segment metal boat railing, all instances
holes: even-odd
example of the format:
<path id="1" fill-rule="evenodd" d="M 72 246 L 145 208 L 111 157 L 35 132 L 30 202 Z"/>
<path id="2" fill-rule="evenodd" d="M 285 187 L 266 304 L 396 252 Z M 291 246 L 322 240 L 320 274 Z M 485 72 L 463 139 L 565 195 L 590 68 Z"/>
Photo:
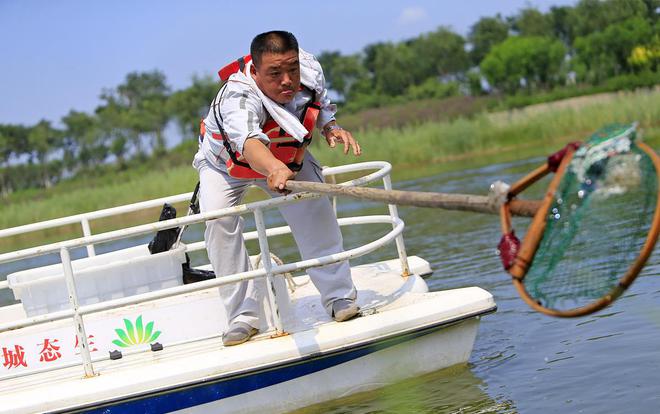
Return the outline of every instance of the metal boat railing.
<path id="1" fill-rule="evenodd" d="M 188 200 L 193 193 L 187 193 L 83 214 L 0 230 L 0 238 L 77 223 L 82 226 L 84 237 L 0 254 L 0 264 L 47 254 L 59 252 L 71 305 L 71 309 L 26 318 L 0 324 L 0 333 L 7 331 L 69 318 L 73 318 L 81 348 L 82 362 L 86 376 L 93 376 L 94 372 L 83 316 L 88 314 L 125 306 L 194 292 L 256 278 L 265 278 L 269 287 L 267 291 L 277 335 L 283 333 L 282 321 L 279 315 L 277 299 L 273 293 L 273 278 L 278 275 L 330 264 L 361 256 L 373 251 L 394 240 L 396 245 L 401 265 L 401 272 L 404 277 L 410 273 L 402 234 L 404 226 L 394 205 L 388 206 L 390 215 L 381 215 L 339 218 L 339 226 L 358 224 L 389 223 L 393 229 L 383 236 L 367 244 L 335 254 L 275 266 L 271 264 L 268 237 L 291 233 L 290 227 L 286 226 L 267 229 L 263 219 L 263 210 L 321 196 L 313 193 L 300 193 L 158 222 L 92 235 L 89 224 L 91 220 L 160 206 L 164 203 L 174 203 Z M 88 256 L 95 256 L 94 245 L 100 243 L 156 232 L 160 230 L 198 223 L 227 216 L 240 215 L 253 212 L 257 230 L 243 234 L 246 240 L 258 239 L 261 252 L 262 268 L 210 280 L 140 294 L 83 306 L 79 305 L 70 253 L 73 248 L 86 247 Z M 378 169 L 373 173 L 345 182 L 340 185 L 359 186 L 382 179 L 384 188 L 391 189 L 390 173 L 391 165 L 386 162 L 367 162 L 323 169 L 324 177 L 366 170 Z M 186 245 L 186 252 L 205 249 L 204 240 Z M 10 377 L 34 374 L 35 370 L 14 374 Z M 6 280 L 0 283 L 0 289 L 9 287 Z M 58 367 L 44 370 L 61 369 Z M 100 361 L 106 358 L 94 358 Z"/>

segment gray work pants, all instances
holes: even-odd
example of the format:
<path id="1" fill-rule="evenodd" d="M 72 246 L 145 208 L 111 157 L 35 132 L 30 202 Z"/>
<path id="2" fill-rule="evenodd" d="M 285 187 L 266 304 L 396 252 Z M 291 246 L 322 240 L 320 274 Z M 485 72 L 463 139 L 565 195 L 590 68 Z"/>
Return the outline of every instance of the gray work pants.
<path id="1" fill-rule="evenodd" d="M 331 204 L 327 196 L 296 203 L 278 208 L 290 227 L 303 260 L 343 252 L 343 239 Z M 243 218 L 239 216 L 230 216 L 206 222 L 205 238 L 208 256 L 217 277 L 229 275 L 249 270 L 251 266 L 243 238 Z M 273 197 L 280 195 L 269 190 L 264 180 L 236 179 L 212 165 L 198 153 L 194 163 L 200 175 L 200 208 L 202 212 L 238 205 L 249 185 L 258 185 Z M 345 298 L 356 299 L 356 291 L 351 278 L 349 261 L 344 261 L 334 264 L 308 269 L 308 274 L 321 295 L 322 306 L 330 313 L 332 304 L 335 300 Z M 241 321 L 259 329 L 258 321 L 260 297 L 254 279 L 237 284 L 230 296 L 224 301 L 229 322 Z M 296 175 L 297 180 L 323 182 L 321 167 L 308 151 L 304 160 L 303 167 Z"/>

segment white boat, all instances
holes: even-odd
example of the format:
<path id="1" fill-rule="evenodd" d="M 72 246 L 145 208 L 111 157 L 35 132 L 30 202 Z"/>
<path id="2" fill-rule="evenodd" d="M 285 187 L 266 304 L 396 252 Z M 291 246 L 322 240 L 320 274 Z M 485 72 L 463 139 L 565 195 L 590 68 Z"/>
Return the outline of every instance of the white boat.
<path id="1" fill-rule="evenodd" d="M 187 200 L 190 193 L 2 230 L 0 238 L 79 222 L 84 237 L 1 254 L 0 263 L 7 270 L 7 263 L 59 252 L 61 263 L 11 273 L 0 287 L 9 288 L 20 302 L 0 308 L 0 413 L 63 412 L 134 413 L 152 412 L 281 413 L 468 362 L 481 316 L 497 309 L 491 294 L 477 287 L 429 292 L 422 276 L 431 272 L 429 263 L 417 256 L 407 256 L 402 235 L 404 225 L 395 206 L 389 206 L 389 214 L 338 219 L 341 226 L 391 225 L 392 229 L 369 243 L 338 254 L 283 265 L 271 259 L 268 238 L 289 233 L 289 227 L 265 228 L 263 210 L 319 195 L 299 194 L 92 235 L 89 224 L 91 220 Z M 151 255 L 145 244 L 97 255 L 94 245 L 233 214 L 254 214 L 256 231 L 245 233 L 246 240 L 258 239 L 261 253 L 253 258 L 255 270 L 226 277 L 187 284 L 182 284 L 182 263 L 186 261 L 185 253 L 204 249 L 204 241 L 176 245 L 169 251 Z M 302 270 L 360 256 L 394 242 L 399 257 L 351 267 L 361 310 L 360 317 L 341 323 L 333 322 L 321 306 L 319 294 Z M 261 333 L 242 345 L 223 347 L 220 337 L 227 324 L 221 297 L 233 282 L 258 277 L 266 287 L 262 304 Z M 382 179 L 385 189 L 391 188 L 388 162 L 372 162 L 323 169 L 326 176 L 365 170 L 377 171 L 344 184 L 359 185 Z M 72 261 L 70 251 L 85 246 L 88 257 Z"/>

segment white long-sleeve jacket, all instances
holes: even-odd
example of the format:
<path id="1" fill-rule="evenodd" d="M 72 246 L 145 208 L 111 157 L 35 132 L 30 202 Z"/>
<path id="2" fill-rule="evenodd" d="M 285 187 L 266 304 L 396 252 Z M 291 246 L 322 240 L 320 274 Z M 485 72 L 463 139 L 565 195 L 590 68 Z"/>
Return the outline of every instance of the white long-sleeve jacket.
<path id="1" fill-rule="evenodd" d="M 225 163 L 229 157 L 222 141 L 216 138 L 220 132 L 217 121 L 221 122 L 233 150 L 242 153 L 245 141 L 249 138 L 257 138 L 266 144 L 270 142 L 268 138 L 261 129 L 270 115 L 260 97 L 253 88 L 234 74 L 220 90 L 211 105 L 209 112 L 204 121 L 206 131 L 200 146 L 198 156 L 202 155 L 217 168 L 225 169 Z M 301 49 L 299 54 L 301 67 L 301 83 L 316 92 L 321 108 L 316 126 L 320 129 L 335 118 L 336 106 L 330 102 L 325 84 L 325 79 L 320 65 L 314 56 Z M 295 95 L 292 101 L 280 106 L 299 119 L 305 106 L 313 97 L 310 91 L 303 89 Z"/>

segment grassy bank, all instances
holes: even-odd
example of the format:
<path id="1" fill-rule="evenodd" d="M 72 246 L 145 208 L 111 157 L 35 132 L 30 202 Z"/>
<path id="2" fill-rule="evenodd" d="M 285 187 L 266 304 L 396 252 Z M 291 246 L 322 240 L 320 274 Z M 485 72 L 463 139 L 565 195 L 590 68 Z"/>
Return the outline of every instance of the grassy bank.
<path id="1" fill-rule="evenodd" d="M 431 122 L 400 128 L 387 128 L 379 130 L 365 130 L 357 135 L 364 151 L 363 160 L 385 159 L 396 165 L 399 174 L 411 166 L 425 173 L 427 165 L 462 159 L 479 162 L 477 158 L 485 154 L 502 154 L 507 157 L 529 156 L 545 154 L 572 140 L 580 140 L 605 124 L 619 122 L 639 121 L 647 140 L 658 142 L 660 122 L 660 91 L 641 91 L 633 93 L 620 93 L 609 99 L 596 99 L 589 101 L 581 101 L 579 105 L 548 105 L 545 109 L 535 106 L 534 111 L 517 110 L 492 114 L 484 113 L 469 119 L 463 118 L 448 122 Z M 320 157 L 325 164 L 332 165 L 344 162 L 343 155 L 335 151 L 323 151 Z"/>
<path id="2" fill-rule="evenodd" d="M 431 174 L 450 169 L 457 169 L 547 154 L 557 149 L 567 142 L 582 139 L 606 123 L 639 121 L 645 132 L 645 139 L 653 144 L 660 144 L 660 91 L 647 92 L 621 93 L 609 100 L 596 99 L 576 105 L 550 106 L 532 111 L 514 111 L 495 114 L 482 114 L 445 122 L 430 122 L 398 128 L 368 129 L 354 132 L 364 151 L 363 157 L 344 156 L 340 150 L 329 150 L 321 140 L 317 140 L 312 150 L 323 165 L 338 165 L 357 161 L 386 160 L 395 164 L 394 179 L 402 179 Z M 49 190 L 15 195 L 0 207 L 0 228 L 4 228 L 179 193 L 191 191 L 197 180 L 196 173 L 187 162 L 184 166 L 156 167 L 127 170 L 101 179 L 89 181 L 89 185 L 84 187 L 61 184 Z"/>

